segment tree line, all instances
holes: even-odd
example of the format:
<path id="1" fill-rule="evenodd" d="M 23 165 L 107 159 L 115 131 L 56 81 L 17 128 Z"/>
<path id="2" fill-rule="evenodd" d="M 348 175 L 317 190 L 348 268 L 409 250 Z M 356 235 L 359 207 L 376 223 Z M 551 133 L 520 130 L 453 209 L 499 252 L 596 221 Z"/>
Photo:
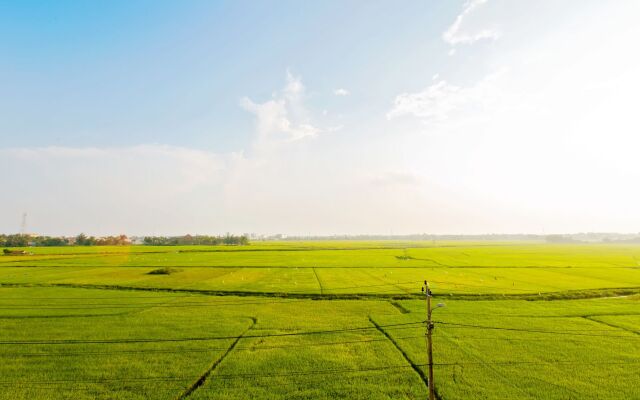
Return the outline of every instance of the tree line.
<path id="1" fill-rule="evenodd" d="M 186 245 L 249 245 L 249 238 L 245 235 L 232 235 L 228 234 L 223 236 L 189 235 L 170 237 L 148 236 L 144 238 L 143 243 L 146 245 L 165 246 Z"/>
<path id="2" fill-rule="evenodd" d="M 0 234 L 0 247 L 26 247 L 30 245 L 30 243 L 38 243 L 39 246 L 59 246 L 66 245 L 66 241 L 62 238 L 47 237 L 43 236 L 39 237 L 29 237 L 31 236 L 17 234 L 13 235 L 8 235 Z"/>
<path id="3" fill-rule="evenodd" d="M 74 237 L 36 236 L 31 235 L 15 234 L 8 235 L 4 234 L 0 234 L 0 247 L 39 247 L 62 246 L 109 246 L 128 245 L 132 244 L 130 239 L 125 235 L 99 237 L 89 236 L 82 233 Z M 228 234 L 223 236 L 189 235 L 168 237 L 160 236 L 148 236 L 143 239 L 143 245 L 169 246 L 182 245 L 248 245 L 249 241 L 247 236 L 232 235 Z"/>
<path id="4" fill-rule="evenodd" d="M 92 236 L 87 236 L 82 233 L 74 238 L 73 244 L 80 246 L 109 246 L 126 245 L 130 245 L 131 242 L 126 235 L 110 236 L 96 238 Z"/>
<path id="5" fill-rule="evenodd" d="M 0 247 L 28 247 L 32 246 L 39 247 L 64 246 L 72 245 L 87 246 L 127 245 L 131 243 L 126 235 L 100 237 L 98 238 L 81 233 L 74 237 L 37 236 L 18 234 L 14 234 L 10 235 L 0 234 Z"/>

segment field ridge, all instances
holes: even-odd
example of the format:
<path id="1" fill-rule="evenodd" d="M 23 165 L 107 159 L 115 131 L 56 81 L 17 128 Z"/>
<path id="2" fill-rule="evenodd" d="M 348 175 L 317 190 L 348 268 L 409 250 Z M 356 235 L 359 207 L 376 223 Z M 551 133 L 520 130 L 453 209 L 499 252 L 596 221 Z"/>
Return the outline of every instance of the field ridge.
<path id="1" fill-rule="evenodd" d="M 317 282 L 319 286 L 321 296 L 322 295 L 324 294 L 324 289 L 321 281 L 318 275 L 315 267 L 312 268 L 312 269 Z"/>
<path id="2" fill-rule="evenodd" d="M 371 316 L 369 316 L 369 320 L 376 328 L 380 332 L 388 339 L 401 354 L 405 360 L 411 367 L 419 376 L 422 381 L 427 389 L 429 388 L 428 378 L 422 369 L 415 363 L 411 359 L 408 355 L 402 348 Z M 443 400 L 436 391 L 435 395 L 437 400 Z"/>
<path id="3" fill-rule="evenodd" d="M 20 288 L 39 287 L 112 290 L 160 292 L 198 294 L 208 296 L 268 297 L 279 298 L 322 300 L 374 300 L 379 299 L 390 300 L 402 300 L 423 299 L 424 296 L 419 293 L 394 294 L 374 293 L 354 293 L 332 294 L 289 292 L 226 290 L 176 288 L 115 285 L 88 284 L 52 283 L 16 283 L 0 282 L 0 287 L 9 287 Z M 624 287 L 597 289 L 579 289 L 551 292 L 523 293 L 446 293 L 434 294 L 434 298 L 445 298 L 453 300 L 477 300 L 481 301 L 510 300 L 544 301 L 590 299 L 626 296 L 640 294 L 640 285 L 631 287 Z"/>
<path id="4" fill-rule="evenodd" d="M 175 400 L 183 400 L 187 398 L 195 391 L 206 382 L 209 377 L 222 362 L 233 350 L 236 346 L 242 337 L 248 332 L 256 325 L 257 321 L 256 317 L 251 317 L 252 323 L 248 328 L 237 337 L 225 352 L 217 359 L 211 365 L 196 381 L 179 396 Z"/>
<path id="5" fill-rule="evenodd" d="M 589 321 L 607 326 L 613 328 L 622 330 L 636 335 L 640 335 L 640 332 L 635 330 L 631 329 L 621 326 L 613 324 L 596 319 L 592 316 L 583 316 L 581 317 Z M 607 315 L 602 315 L 605 316 Z"/>

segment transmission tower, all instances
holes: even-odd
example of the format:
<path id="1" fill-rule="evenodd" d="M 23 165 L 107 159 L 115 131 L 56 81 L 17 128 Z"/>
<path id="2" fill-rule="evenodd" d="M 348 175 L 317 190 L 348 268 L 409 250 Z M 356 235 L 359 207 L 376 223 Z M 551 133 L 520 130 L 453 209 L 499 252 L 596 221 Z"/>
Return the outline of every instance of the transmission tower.
<path id="1" fill-rule="evenodd" d="M 27 231 L 27 213 L 23 213 L 22 216 L 21 229 L 21 233 L 22 235 L 26 235 Z"/>

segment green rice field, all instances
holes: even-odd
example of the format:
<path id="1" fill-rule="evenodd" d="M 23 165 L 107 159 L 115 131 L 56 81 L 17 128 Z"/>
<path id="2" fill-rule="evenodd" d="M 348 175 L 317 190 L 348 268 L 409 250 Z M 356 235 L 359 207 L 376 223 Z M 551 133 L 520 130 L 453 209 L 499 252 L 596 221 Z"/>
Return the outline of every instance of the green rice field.
<path id="1" fill-rule="evenodd" d="M 428 279 L 434 293 L 434 302 L 446 305 L 434 311 L 434 381 L 438 399 L 640 399 L 640 245 L 613 244 L 551 244 L 528 242 L 473 242 L 325 241 L 321 242 L 267 242 L 235 247 L 216 246 L 155 247 L 151 246 L 28 248 L 29 255 L 0 256 L 0 399 L 423 399 L 427 398 L 426 313 L 422 282 Z"/>

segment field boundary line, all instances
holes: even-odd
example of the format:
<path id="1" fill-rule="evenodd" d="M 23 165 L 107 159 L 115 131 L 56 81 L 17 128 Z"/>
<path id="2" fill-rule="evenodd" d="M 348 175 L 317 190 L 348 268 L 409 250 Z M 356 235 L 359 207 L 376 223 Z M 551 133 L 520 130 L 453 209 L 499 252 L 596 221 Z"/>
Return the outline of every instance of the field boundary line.
<path id="1" fill-rule="evenodd" d="M 73 318 L 80 318 L 103 317 L 107 317 L 120 316 L 132 314 L 131 310 L 126 312 L 116 313 L 92 314 L 70 314 L 48 315 L 8 315 L 0 316 L 0 320 L 36 319 L 50 319 Z"/>
<path id="2" fill-rule="evenodd" d="M 428 378 L 424 372 L 419 366 L 419 365 L 413 362 L 408 355 L 390 335 L 369 315 L 369 321 L 374 325 L 376 329 L 384 335 L 394 346 L 401 354 L 405 360 L 418 375 L 425 386 L 425 388 L 429 388 Z M 435 395 L 437 400 L 442 400 L 441 396 L 437 393 L 437 389 Z"/>
<path id="3" fill-rule="evenodd" d="M 172 267 L 185 268 L 215 268 L 219 269 L 230 268 L 240 269 L 244 268 L 263 269 L 286 269 L 290 268 L 307 269 L 315 268 L 324 269 L 354 269 L 387 268 L 417 269 L 421 270 L 425 268 L 458 269 L 539 269 L 543 270 L 564 269 L 585 270 L 600 269 L 604 268 L 611 269 L 629 269 L 638 270 L 640 267 L 634 266 L 573 266 L 569 265 L 563 266 L 527 265 L 516 266 L 494 265 L 449 265 L 445 266 L 429 265 L 381 267 L 373 265 L 360 265 L 342 266 L 338 265 L 322 266 L 271 265 L 188 265 L 172 265 Z M 40 262 L 49 260 L 20 260 L 18 261 L 6 261 L 0 262 L 0 267 L 16 268 L 111 268 L 115 265 L 89 265 L 72 263 L 72 264 L 26 264 L 30 261 Z M 140 264 L 136 265 L 117 265 L 117 267 L 128 268 L 160 268 L 167 267 L 167 265 L 155 264 Z M 26 265 L 13 265 L 16 263 L 25 263 Z M 76 258 L 64 258 L 67 259 L 78 259 Z"/>
<path id="4" fill-rule="evenodd" d="M 440 262 L 433 259 L 427 258 L 418 258 L 412 257 L 408 259 L 410 260 L 425 261 L 426 261 L 430 262 L 438 266 L 446 267 L 448 268 L 453 266 L 449 265 Z"/>
<path id="5" fill-rule="evenodd" d="M 530 393 L 508 381 L 503 376 L 496 368 L 496 367 L 484 361 L 481 356 L 478 355 L 472 345 L 465 347 L 458 342 L 460 341 L 452 340 L 447 333 L 443 331 L 443 337 L 460 349 L 461 352 L 473 358 L 482 365 L 486 368 L 508 387 L 512 388 L 528 397 L 530 396 Z"/>
<path id="6" fill-rule="evenodd" d="M 582 318 L 592 322 L 604 325 L 613 328 L 625 331 L 636 335 L 640 335 L 640 332 L 635 330 L 631 329 L 621 326 L 606 322 L 595 319 L 598 316 L 582 316 Z M 616 316 L 614 315 L 600 315 L 603 316 Z"/>
<path id="7" fill-rule="evenodd" d="M 401 293 L 389 294 L 364 293 L 325 294 L 311 293 L 289 292 L 261 292 L 247 291 L 196 289 L 178 288 L 144 287 L 113 285 L 85 284 L 49 283 L 4 283 L 0 282 L 0 288 L 4 287 L 11 288 L 25 288 L 54 287 L 74 289 L 103 290 L 140 291 L 150 292 L 179 293 L 197 294 L 207 296 L 212 296 L 263 297 L 288 299 L 319 300 L 398 300 L 421 299 L 420 295 L 405 294 Z"/>
<path id="8" fill-rule="evenodd" d="M 158 307 L 158 306 L 162 307 L 166 307 L 168 304 L 173 303 L 182 299 L 183 296 L 175 296 L 174 298 L 170 298 L 166 301 L 151 305 L 138 310 L 133 310 L 128 313 L 131 315 L 138 315 L 146 312 Z"/>
<path id="9" fill-rule="evenodd" d="M 251 317 L 252 323 L 245 331 L 240 334 L 223 354 L 211 364 L 209 368 L 188 388 L 179 396 L 175 400 L 183 400 L 190 396 L 192 393 L 202 386 L 215 370 L 233 350 L 246 333 L 250 331 L 256 324 L 258 320 L 254 317 Z"/>
<path id="10" fill-rule="evenodd" d="M 408 314 L 412 312 L 406 308 L 396 301 L 391 300 L 387 301 L 402 314 Z"/>
<path id="11" fill-rule="evenodd" d="M 316 279 L 318 283 L 320 290 L 320 294 L 323 295 L 324 293 L 324 289 L 321 280 L 320 280 L 315 267 L 312 268 L 312 269 L 314 273 Z"/>
<path id="12" fill-rule="evenodd" d="M 364 270 L 364 273 L 371 278 L 372 278 L 387 285 L 392 286 L 409 295 L 411 295 L 411 292 L 407 289 L 400 286 L 397 283 L 389 282 L 377 276 L 366 270 Z"/>
<path id="13" fill-rule="evenodd" d="M 521 246 L 520 243 L 473 244 L 471 245 L 458 244 L 440 245 L 420 244 L 416 243 L 412 245 L 397 244 L 374 246 L 344 247 L 303 247 L 303 246 L 288 248 L 244 248 L 240 249 L 236 248 L 230 249 L 194 249 L 178 250 L 177 253 L 207 253 L 211 252 L 215 253 L 230 252 L 285 252 L 308 251 L 343 251 L 382 250 L 415 249 L 450 248 L 457 248 L 461 247 L 466 248 L 499 247 Z M 181 247 L 181 245 L 170 245 L 166 246 L 151 246 L 154 247 L 160 247 L 164 250 L 122 251 L 103 251 L 74 253 L 70 252 L 54 253 L 37 253 L 29 256 L 36 257 L 59 256 L 75 256 L 130 255 L 161 254 L 176 253 L 175 247 Z M 145 248 L 146 244 L 139 247 Z M 198 245 L 185 245 L 188 246 L 200 246 Z M 138 247 L 136 245 L 129 247 Z"/>
<path id="14" fill-rule="evenodd" d="M 291 299 L 324 300 L 413 300 L 425 298 L 419 293 L 334 293 L 325 294 L 292 292 L 267 292 L 232 290 L 195 289 L 181 288 L 145 287 L 114 285 L 88 284 L 54 283 L 8 283 L 0 282 L 0 288 L 56 287 L 78 289 L 136 291 L 197 294 L 207 296 L 265 297 Z M 445 298 L 453 300 L 491 301 L 502 300 L 550 301 L 559 300 L 570 300 L 591 299 L 640 294 L 640 285 L 635 287 L 617 288 L 583 289 L 550 292 L 528 293 L 448 293 L 444 289 L 441 295 L 435 296 L 435 298 Z M 392 282 L 389 286 L 396 286 Z"/>
<path id="15" fill-rule="evenodd" d="M 454 344 L 459 348 L 461 352 L 470 356 L 477 360 L 478 363 L 492 372 L 503 382 L 509 387 L 513 388 L 527 396 L 532 396 L 527 390 L 515 385 L 504 378 L 501 372 L 497 369 L 496 364 L 493 364 L 484 360 L 481 355 L 475 354 L 479 351 L 467 343 L 466 347 L 462 346 L 459 341 L 453 340 L 446 331 L 442 331 L 443 335 L 442 337 Z M 584 394 L 570 388 L 557 383 L 551 382 L 530 374 L 529 379 L 530 379 L 568 391 L 581 396 L 580 398 L 587 398 Z M 455 363 L 453 364 L 463 366 L 465 363 Z"/>

